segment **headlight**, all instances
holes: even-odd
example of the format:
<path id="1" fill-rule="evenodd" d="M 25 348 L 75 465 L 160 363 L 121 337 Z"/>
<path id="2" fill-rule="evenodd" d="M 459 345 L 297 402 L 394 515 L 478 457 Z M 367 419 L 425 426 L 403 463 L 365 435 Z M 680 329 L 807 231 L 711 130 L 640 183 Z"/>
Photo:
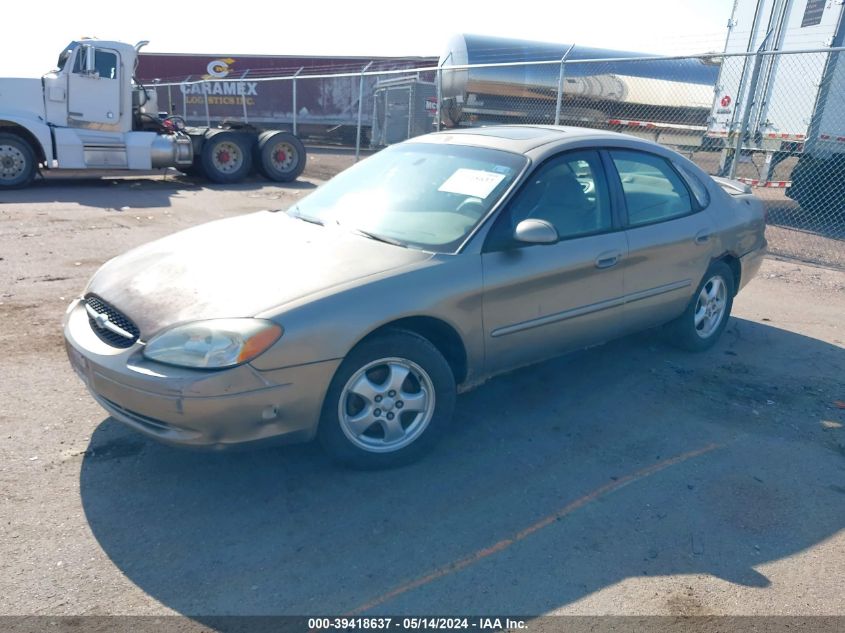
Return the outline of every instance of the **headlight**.
<path id="1" fill-rule="evenodd" d="M 152 338 L 146 346 L 143 353 L 148 359 L 172 365 L 195 368 L 214 369 L 234 366 L 248 362 L 263 353 L 281 337 L 283 332 L 282 328 L 276 324 L 266 320 L 247 318 L 219 319 L 200 321 L 177 326 Z"/>

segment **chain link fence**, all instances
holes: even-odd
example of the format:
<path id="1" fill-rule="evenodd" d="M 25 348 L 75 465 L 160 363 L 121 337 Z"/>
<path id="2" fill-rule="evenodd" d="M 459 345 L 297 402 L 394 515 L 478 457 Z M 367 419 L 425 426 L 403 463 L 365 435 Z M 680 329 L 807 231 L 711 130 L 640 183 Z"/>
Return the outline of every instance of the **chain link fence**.
<path id="1" fill-rule="evenodd" d="M 767 235 L 772 253 L 845 269 L 845 49 L 829 48 L 804 51 L 597 59 L 563 59 L 543 61 L 456 65 L 442 62 L 438 67 L 374 69 L 363 67 L 360 72 L 249 79 L 189 81 L 155 86 L 160 109 L 182 117 L 190 124 L 215 125 L 234 122 L 289 129 L 310 141 L 354 146 L 357 154 L 434 130 L 498 124 L 563 124 L 622 132 L 649 139 L 682 153 L 712 175 L 729 176 L 750 185 L 769 211 Z"/>

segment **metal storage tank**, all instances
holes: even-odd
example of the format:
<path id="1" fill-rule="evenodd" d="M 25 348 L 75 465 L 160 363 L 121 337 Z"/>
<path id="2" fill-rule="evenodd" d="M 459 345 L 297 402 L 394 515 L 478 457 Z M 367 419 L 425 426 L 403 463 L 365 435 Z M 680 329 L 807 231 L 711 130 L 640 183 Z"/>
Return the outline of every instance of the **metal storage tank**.
<path id="1" fill-rule="evenodd" d="M 562 122 L 570 123 L 605 124 L 612 120 L 631 119 L 668 124 L 705 125 L 708 116 L 719 66 L 696 59 L 641 59 L 652 55 L 632 52 L 567 45 L 465 34 L 453 37 L 438 62 L 443 66 L 441 120 L 446 126 L 501 122 L 554 122 L 560 69 L 560 64 L 526 65 L 518 62 L 559 61 L 569 51 L 567 60 L 611 60 L 615 58 L 636 58 L 632 61 L 604 61 L 566 64 L 563 87 Z M 464 69 L 452 69 L 457 65 L 518 63 L 510 66 Z"/>

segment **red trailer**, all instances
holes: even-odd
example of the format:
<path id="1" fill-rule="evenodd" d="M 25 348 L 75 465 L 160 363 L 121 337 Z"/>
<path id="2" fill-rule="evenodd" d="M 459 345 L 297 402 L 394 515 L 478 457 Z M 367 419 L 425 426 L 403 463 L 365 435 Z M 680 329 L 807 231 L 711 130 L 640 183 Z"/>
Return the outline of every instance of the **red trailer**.
<path id="1" fill-rule="evenodd" d="M 157 89 L 159 106 L 193 124 L 212 125 L 225 121 L 245 121 L 262 127 L 294 130 L 298 135 L 354 141 L 359 108 L 360 74 L 365 68 L 374 73 L 407 69 L 409 75 L 384 75 L 380 77 L 417 76 L 416 69 L 436 66 L 437 57 L 362 57 L 214 55 L 160 53 L 141 53 L 136 78 L 147 86 L 161 85 Z M 373 90 L 380 76 L 369 75 L 364 77 L 362 120 L 366 132 L 372 126 Z M 434 80 L 431 72 L 418 74 L 422 80 Z"/>

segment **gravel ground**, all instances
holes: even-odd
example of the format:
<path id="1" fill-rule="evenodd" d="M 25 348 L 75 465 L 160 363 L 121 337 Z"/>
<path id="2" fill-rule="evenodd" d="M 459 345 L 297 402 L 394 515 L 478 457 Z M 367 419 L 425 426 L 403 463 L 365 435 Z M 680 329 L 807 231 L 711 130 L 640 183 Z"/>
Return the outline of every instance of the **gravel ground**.
<path id="1" fill-rule="evenodd" d="M 842 575 L 845 559 L 845 272 L 771 259 L 735 302 L 734 316 L 721 342 L 707 354 L 689 355 L 667 347 L 657 332 L 644 333 L 495 379 L 458 399 L 456 430 L 427 460 L 397 472 L 363 473 L 338 470 L 312 444 L 222 455 L 163 448 L 112 421 L 90 398 L 65 361 L 60 325 L 64 309 L 101 263 L 129 248 L 203 221 L 286 205 L 353 161 L 349 154 L 313 153 L 302 181 L 285 187 L 256 181 L 234 186 L 210 186 L 173 175 L 96 179 L 85 173 L 69 179 L 48 178 L 27 191 L 3 193 L 0 216 L 0 615 L 184 614 L 199 619 L 222 614 L 404 613 L 699 615 L 845 615 Z"/>

